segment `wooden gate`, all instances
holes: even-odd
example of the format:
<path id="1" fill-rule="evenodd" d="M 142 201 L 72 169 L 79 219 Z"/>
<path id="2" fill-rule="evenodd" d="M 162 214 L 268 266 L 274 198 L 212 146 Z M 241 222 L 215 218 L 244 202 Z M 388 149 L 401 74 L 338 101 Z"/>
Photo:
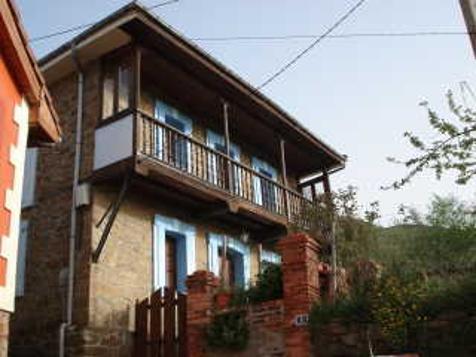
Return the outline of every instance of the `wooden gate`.
<path id="1" fill-rule="evenodd" d="M 141 301 L 137 301 L 135 311 L 135 332 L 134 357 L 186 357 L 186 295 L 179 293 L 172 289 L 168 288 L 164 288 L 158 290 L 149 297 Z"/>

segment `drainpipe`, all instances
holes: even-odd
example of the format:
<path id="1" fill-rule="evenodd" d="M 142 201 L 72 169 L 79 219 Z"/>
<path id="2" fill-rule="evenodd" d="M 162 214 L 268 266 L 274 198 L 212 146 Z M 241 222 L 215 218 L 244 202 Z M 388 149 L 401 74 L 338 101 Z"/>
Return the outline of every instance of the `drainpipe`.
<path id="1" fill-rule="evenodd" d="M 77 221 L 76 196 L 79 179 L 81 157 L 82 137 L 83 103 L 83 94 L 84 76 L 82 68 L 76 52 L 76 45 L 73 43 L 71 51 L 73 60 L 77 70 L 77 110 L 76 125 L 75 146 L 74 169 L 72 189 L 72 197 L 70 221 L 69 251 L 68 264 L 68 276 L 66 308 L 66 320 L 60 325 L 59 340 L 59 357 L 65 357 L 65 333 L 67 328 L 72 326 L 73 306 L 74 285 L 75 265 L 76 230 Z"/>

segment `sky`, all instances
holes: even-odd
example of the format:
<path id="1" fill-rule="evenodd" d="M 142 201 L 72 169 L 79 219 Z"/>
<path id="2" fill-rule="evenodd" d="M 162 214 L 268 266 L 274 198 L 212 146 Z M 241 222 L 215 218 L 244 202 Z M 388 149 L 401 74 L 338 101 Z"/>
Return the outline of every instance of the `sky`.
<path id="1" fill-rule="evenodd" d="M 451 88 L 459 100 L 463 100 L 459 84 L 464 80 L 476 91 L 475 59 L 467 35 L 421 37 L 329 39 L 322 42 L 280 77 L 264 88 L 263 92 L 294 116 L 320 138 L 349 157 L 346 169 L 330 177 L 332 188 L 337 189 L 352 185 L 357 187 L 362 205 L 379 200 L 382 217 L 380 222 L 385 225 L 393 224 L 399 204 L 406 204 L 424 211 L 433 195 L 454 195 L 464 200 L 476 199 L 476 181 L 463 187 L 455 185 L 453 175 L 446 175 L 438 182 L 431 173 L 425 173 L 399 191 L 383 191 L 379 188 L 405 175 L 405 168 L 388 162 L 385 158 L 392 156 L 401 159 L 411 156 L 413 152 L 403 136 L 403 132 L 410 130 L 428 139 L 435 138 L 429 126 L 425 110 L 418 104 L 424 100 L 445 117 L 449 117 L 445 93 Z M 355 0 L 180 0 L 174 4 L 158 8 L 154 13 L 188 38 L 237 36 L 320 35 L 357 1 Z M 440 31 L 466 31 L 458 0 L 368 0 L 365 4 L 334 33 Z M 258 86 L 300 51 L 311 43 L 312 39 L 257 41 L 196 42 L 205 50 L 252 84 Z M 127 0 L 17 0 L 27 32 L 32 38 L 74 26 L 99 20 L 128 2 Z M 72 37 L 73 33 L 32 43 L 36 56 L 41 57 Z M 156 4 L 160 0 L 143 0 L 146 6 Z M 470 105 L 476 102 L 466 97 Z"/>

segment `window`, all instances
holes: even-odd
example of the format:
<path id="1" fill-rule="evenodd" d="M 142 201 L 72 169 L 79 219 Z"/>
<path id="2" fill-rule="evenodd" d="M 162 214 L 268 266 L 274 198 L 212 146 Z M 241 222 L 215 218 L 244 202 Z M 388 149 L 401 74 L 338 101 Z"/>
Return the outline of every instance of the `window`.
<path id="1" fill-rule="evenodd" d="M 210 171 L 209 181 L 216 185 L 222 186 L 225 184 L 227 168 L 222 160 L 218 160 L 216 155 L 211 155 L 208 158 L 209 173 Z M 226 154 L 225 137 L 211 130 L 207 130 L 207 146 L 214 149 L 219 152 Z M 238 195 L 243 195 L 242 173 L 239 167 L 233 164 L 231 173 L 233 176 L 233 186 L 232 188 L 234 193 Z M 240 162 L 240 147 L 230 142 L 230 157 L 234 160 Z"/>
<path id="2" fill-rule="evenodd" d="M 119 112 L 126 109 L 130 107 L 131 101 L 131 83 L 132 83 L 131 79 L 132 75 L 131 74 L 131 70 L 130 66 L 125 65 L 121 65 L 118 69 L 118 110 Z"/>
<path id="3" fill-rule="evenodd" d="M 35 201 L 35 190 L 36 176 L 38 153 L 38 148 L 29 148 L 26 152 L 25 162 L 24 167 L 24 177 L 22 193 L 22 208 L 26 208 L 34 205 Z"/>
<path id="4" fill-rule="evenodd" d="M 278 253 L 268 250 L 264 249 L 261 251 L 260 262 L 260 271 L 263 272 L 265 268 L 271 265 L 280 265 L 281 263 L 281 257 Z"/>
<path id="5" fill-rule="evenodd" d="M 250 249 L 248 245 L 238 240 L 227 236 L 227 252 L 226 256 L 224 278 L 229 284 L 240 287 L 245 287 L 249 285 L 251 273 L 250 272 Z M 209 271 L 213 272 L 217 277 L 221 276 L 221 260 L 223 249 L 224 235 L 209 233 L 208 236 L 208 265 Z"/>
<path id="6" fill-rule="evenodd" d="M 265 161 L 254 157 L 252 159 L 252 166 L 254 170 L 261 174 L 261 176 L 256 176 L 253 183 L 254 187 L 255 197 L 254 196 L 255 203 L 265 207 L 267 209 L 272 211 L 276 211 L 277 207 L 277 189 L 273 182 L 277 181 L 277 170 L 271 165 Z"/>
<path id="7" fill-rule="evenodd" d="M 28 231 L 28 221 L 22 220 L 20 223 L 20 232 L 18 246 L 17 262 L 16 283 L 16 287 L 15 296 L 24 296 L 25 284 L 26 258 L 27 245 Z"/>
<path id="8" fill-rule="evenodd" d="M 175 167 L 187 172 L 191 166 L 191 145 L 185 137 L 171 131 L 166 131 L 161 127 L 157 125 L 155 135 L 156 137 L 154 141 L 156 145 L 154 152 L 159 159 L 164 160 Z M 155 105 L 154 116 L 157 120 L 167 124 L 182 133 L 188 136 L 192 135 L 192 120 L 187 117 L 176 109 L 172 107 L 160 100 L 156 100 Z"/>
<path id="9" fill-rule="evenodd" d="M 112 116 L 114 113 L 114 94 L 115 82 L 114 77 L 112 73 L 107 73 L 104 78 L 103 85 L 103 92 L 102 101 L 103 107 L 102 118 L 106 118 Z"/>
<path id="10" fill-rule="evenodd" d="M 102 102 L 102 119 L 107 118 L 126 109 L 130 108 L 132 99 L 131 93 L 132 77 L 132 69 L 130 64 L 126 63 L 117 65 L 118 64 L 108 63 L 103 79 Z"/>

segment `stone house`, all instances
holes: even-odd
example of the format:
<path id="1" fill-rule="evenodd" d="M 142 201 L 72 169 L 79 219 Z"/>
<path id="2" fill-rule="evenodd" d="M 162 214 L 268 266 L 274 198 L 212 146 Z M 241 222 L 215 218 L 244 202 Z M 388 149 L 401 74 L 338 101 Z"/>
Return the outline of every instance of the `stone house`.
<path id="1" fill-rule="evenodd" d="M 186 293 L 185 278 L 197 270 L 210 270 L 229 286 L 245 287 L 251 285 L 264 263 L 280 261 L 274 245 L 298 219 L 316 193 L 316 185 L 322 183 L 328 189 L 329 175 L 344 166 L 346 158 L 317 138 L 278 106 L 210 56 L 185 39 L 138 4 L 132 3 L 117 11 L 43 58 L 40 63 L 54 100 L 64 133 L 63 141 L 55 149 L 38 149 L 28 174 L 33 187 L 25 201 L 22 215 L 27 245 L 23 292 L 17 299 L 17 314 L 12 323 L 12 355 L 81 355 L 129 355 L 134 325 L 134 303 L 164 285 Z"/>

